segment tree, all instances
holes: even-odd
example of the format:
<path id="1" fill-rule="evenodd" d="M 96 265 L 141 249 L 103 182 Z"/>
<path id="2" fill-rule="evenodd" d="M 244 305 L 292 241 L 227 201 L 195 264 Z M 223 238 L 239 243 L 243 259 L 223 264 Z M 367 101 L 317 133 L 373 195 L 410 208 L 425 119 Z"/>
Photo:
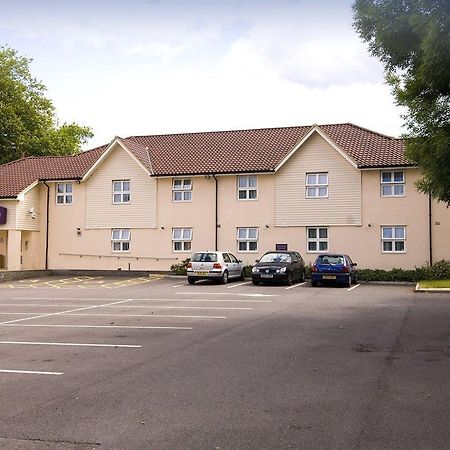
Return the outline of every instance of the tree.
<path id="1" fill-rule="evenodd" d="M 65 155 L 80 152 L 80 145 L 93 135 L 89 127 L 83 127 L 74 123 L 58 125 L 53 104 L 45 95 L 46 87 L 31 76 L 29 68 L 31 60 L 18 55 L 17 51 L 8 47 L 0 47 L 0 164 L 26 156 L 33 155 Z"/>
<path id="2" fill-rule="evenodd" d="M 354 16 L 354 26 L 361 38 L 368 43 L 371 54 L 377 57 L 383 62 L 387 81 L 392 87 L 397 104 L 406 107 L 405 119 L 408 132 L 405 136 L 406 156 L 422 168 L 424 176 L 417 184 L 417 188 L 422 192 L 431 194 L 436 199 L 450 204 L 450 4 L 449 0 L 356 0 L 353 6 Z"/>

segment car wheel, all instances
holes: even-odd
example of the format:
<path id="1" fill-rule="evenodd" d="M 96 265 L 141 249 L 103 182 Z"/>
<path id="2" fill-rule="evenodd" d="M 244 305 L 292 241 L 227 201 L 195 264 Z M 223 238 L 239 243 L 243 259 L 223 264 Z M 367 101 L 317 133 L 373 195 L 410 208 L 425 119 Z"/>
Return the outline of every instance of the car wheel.
<path id="1" fill-rule="evenodd" d="M 193 277 L 188 277 L 188 283 L 190 284 L 194 284 L 195 282 L 195 278 Z"/>
<path id="2" fill-rule="evenodd" d="M 221 280 L 221 284 L 227 284 L 228 280 L 228 272 L 229 271 L 225 270 L 222 276 Z"/>
<path id="3" fill-rule="evenodd" d="M 353 280 L 353 284 L 357 285 L 356 284 L 358 283 L 357 278 L 357 274 L 355 273 Z"/>
<path id="4" fill-rule="evenodd" d="M 313 287 L 317 287 L 318 286 L 318 282 L 316 281 L 311 281 L 311 286 Z"/>
<path id="5" fill-rule="evenodd" d="M 259 280 L 253 279 L 252 280 L 252 284 L 256 286 L 258 286 L 260 284 Z"/>
<path id="6" fill-rule="evenodd" d="M 288 273 L 286 283 L 289 287 L 290 286 L 293 284 L 293 278 L 292 273 Z"/>
<path id="7" fill-rule="evenodd" d="M 244 281 L 245 279 L 245 272 L 243 268 L 240 276 L 239 279 L 239 280 Z"/>
<path id="8" fill-rule="evenodd" d="M 352 277 L 350 273 L 348 279 L 348 280 L 346 284 L 346 287 L 351 287 L 352 283 Z"/>

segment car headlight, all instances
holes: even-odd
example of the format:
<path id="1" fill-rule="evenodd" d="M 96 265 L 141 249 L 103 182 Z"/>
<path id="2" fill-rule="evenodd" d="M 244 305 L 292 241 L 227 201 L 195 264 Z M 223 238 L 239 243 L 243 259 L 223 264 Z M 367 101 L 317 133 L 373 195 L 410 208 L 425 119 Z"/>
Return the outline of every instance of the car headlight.
<path id="1" fill-rule="evenodd" d="M 280 273 L 285 273 L 287 269 L 286 267 L 282 267 L 280 270 Z"/>
<path id="2" fill-rule="evenodd" d="M 258 273 L 259 271 L 259 269 L 257 267 L 253 267 L 252 269 L 252 273 Z"/>

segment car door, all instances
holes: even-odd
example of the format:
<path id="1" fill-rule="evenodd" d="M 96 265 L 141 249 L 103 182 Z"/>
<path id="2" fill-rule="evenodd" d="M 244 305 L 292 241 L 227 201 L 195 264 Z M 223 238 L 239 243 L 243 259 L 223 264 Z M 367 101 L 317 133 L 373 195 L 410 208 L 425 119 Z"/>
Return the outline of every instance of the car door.
<path id="1" fill-rule="evenodd" d="M 235 268 L 234 270 L 233 264 L 230 257 L 228 253 L 222 253 L 222 257 L 225 264 L 226 268 L 228 271 L 229 278 L 230 277 L 234 277 L 235 275 Z"/>
<path id="2" fill-rule="evenodd" d="M 239 261 L 233 254 L 229 253 L 229 256 L 231 260 L 233 266 L 234 276 L 238 277 L 241 275 L 241 271 L 242 269 L 241 264 Z"/>

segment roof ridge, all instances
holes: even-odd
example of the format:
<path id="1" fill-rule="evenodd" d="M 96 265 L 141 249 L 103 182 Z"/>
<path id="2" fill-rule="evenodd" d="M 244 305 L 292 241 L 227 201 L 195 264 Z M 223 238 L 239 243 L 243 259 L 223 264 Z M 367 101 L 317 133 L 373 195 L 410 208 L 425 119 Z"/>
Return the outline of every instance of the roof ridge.
<path id="1" fill-rule="evenodd" d="M 124 139 L 135 138 L 155 137 L 174 136 L 192 135 L 207 134 L 232 133 L 250 131 L 274 130 L 283 129 L 306 128 L 311 128 L 315 125 L 295 125 L 291 126 L 270 127 L 252 128 L 239 129 L 229 130 L 221 130 L 205 131 L 191 132 L 169 133 L 156 134 L 140 135 L 135 135 L 129 136 Z"/>

